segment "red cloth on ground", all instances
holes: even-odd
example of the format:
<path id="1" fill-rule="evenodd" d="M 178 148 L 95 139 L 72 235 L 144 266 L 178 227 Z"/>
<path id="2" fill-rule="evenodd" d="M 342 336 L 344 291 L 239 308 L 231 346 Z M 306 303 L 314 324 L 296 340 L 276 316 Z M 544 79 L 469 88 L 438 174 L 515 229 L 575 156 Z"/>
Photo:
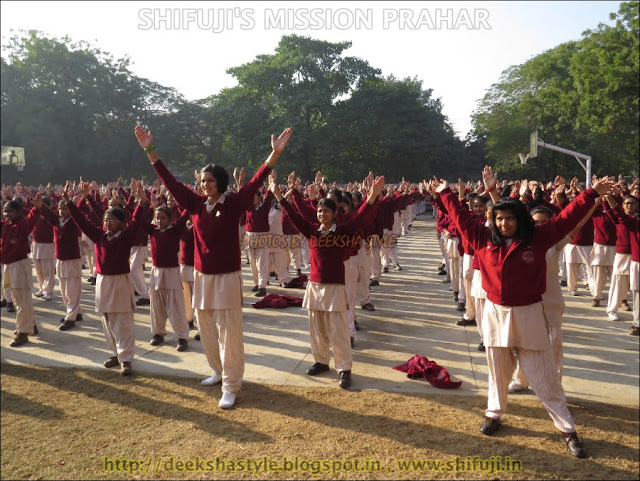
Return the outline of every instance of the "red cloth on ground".
<path id="1" fill-rule="evenodd" d="M 451 389 L 458 388 L 462 383 L 462 381 L 452 381 L 447 370 L 443 367 L 423 356 L 416 355 L 407 362 L 401 365 L 393 367 L 394 370 L 405 372 L 410 379 L 414 379 L 423 378 L 435 387 L 445 389 Z"/>
<path id="2" fill-rule="evenodd" d="M 258 309 L 268 307 L 282 309 L 290 306 L 295 307 L 301 307 L 302 305 L 303 299 L 298 297 L 290 296 L 286 296 L 275 294 L 268 294 L 260 301 L 251 305 Z"/>
<path id="3" fill-rule="evenodd" d="M 308 280 L 308 276 L 305 274 L 300 274 L 302 275 L 296 277 L 292 279 L 287 283 L 285 287 L 288 288 L 300 288 L 304 289 L 305 288 L 305 284 Z"/>

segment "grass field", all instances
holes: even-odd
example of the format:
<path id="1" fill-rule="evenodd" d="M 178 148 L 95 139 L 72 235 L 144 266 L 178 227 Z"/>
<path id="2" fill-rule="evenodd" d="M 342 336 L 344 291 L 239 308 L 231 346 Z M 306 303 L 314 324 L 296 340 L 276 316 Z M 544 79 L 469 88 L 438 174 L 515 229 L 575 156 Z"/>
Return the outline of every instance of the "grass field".
<path id="1" fill-rule="evenodd" d="M 217 407 L 221 387 L 203 387 L 193 378 L 146 376 L 121 377 L 116 371 L 54 368 L 2 364 L 2 479 L 322 479 L 639 479 L 639 422 L 637 409 L 586 402 L 569 406 L 579 431 L 584 438 L 589 458 L 581 460 L 569 456 L 542 404 L 513 396 L 502 429 L 490 438 L 479 432 L 486 400 L 482 397 L 389 393 L 377 391 L 344 391 L 339 389 L 282 387 L 245 383 L 233 410 L 223 411 Z M 489 473 L 468 470 L 466 459 L 476 457 L 475 468 L 482 467 L 480 460 L 511 460 L 521 471 Z M 227 471 L 171 471 L 171 456 L 174 468 L 181 466 L 178 461 L 197 460 L 201 469 L 226 467 Z M 434 460 L 442 463 L 440 468 L 417 464 L 401 467 L 401 460 Z M 298 470 L 270 471 L 264 468 L 283 468 L 286 459 L 292 465 L 298 457 Z M 241 463 L 248 458 L 262 463 L 258 472 L 247 471 L 255 466 Z"/>

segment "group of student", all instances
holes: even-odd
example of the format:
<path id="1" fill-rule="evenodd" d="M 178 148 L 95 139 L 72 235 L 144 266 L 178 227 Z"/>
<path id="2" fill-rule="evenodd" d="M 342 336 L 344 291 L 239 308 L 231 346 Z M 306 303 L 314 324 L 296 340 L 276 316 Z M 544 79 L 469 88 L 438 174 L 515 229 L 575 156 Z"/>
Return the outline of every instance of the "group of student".
<path id="1" fill-rule="evenodd" d="M 616 247 L 608 306 L 617 310 L 630 287 L 633 294 L 633 325 L 628 334 L 639 336 L 638 319 L 640 301 L 638 284 L 640 252 L 637 179 L 629 186 L 623 181 L 617 183 L 611 178 L 594 179 L 591 188 L 581 189 L 576 178 L 568 187 L 560 177 L 553 183 L 545 185 L 527 181 L 502 186 L 502 194 L 498 193 L 499 184 L 490 167 L 484 167 L 482 183 L 476 189 L 460 181 L 455 194 L 445 181 L 436 179 L 422 184 L 421 191 L 437 208 L 437 236 L 443 256 L 439 271 L 451 284 L 458 310 L 466 312 L 457 325 L 477 327 L 480 339 L 479 350 L 486 351 L 488 368 L 488 403 L 481 432 L 490 436 L 500 428 L 502 416 L 506 411 L 508 393 L 531 387 L 547 409 L 570 453 L 580 459 L 586 456 L 583 441 L 578 435 L 567 406 L 562 384 L 562 318 L 564 307 L 559 268 L 560 256 L 564 253 L 568 271 L 574 271 L 572 282 L 577 283 L 578 272 L 572 246 L 582 245 L 584 237 L 597 237 L 598 228 L 593 226 L 606 216 L 619 236 L 627 237 L 616 245 L 627 245 L 628 252 Z M 602 246 L 596 242 L 591 252 L 580 252 L 581 258 L 602 259 Z M 594 308 L 606 280 L 591 289 Z M 576 284 L 569 283 L 571 294 L 575 296 Z M 573 199 L 568 200 L 565 191 L 571 191 Z"/>
<path id="2" fill-rule="evenodd" d="M 406 235 L 416 214 L 423 211 L 426 199 L 437 208 L 437 232 L 443 255 L 442 273 L 464 315 L 458 325 L 478 325 L 481 350 L 486 350 L 489 369 L 489 403 L 481 431 L 490 435 L 499 428 L 510 382 L 528 383 L 544 403 L 572 454 L 583 458 L 584 449 L 567 408 L 561 383 L 561 320 L 563 307 L 556 268 L 561 247 L 575 241 L 606 198 L 608 218 L 631 234 L 628 276 L 634 296 L 634 326 L 637 334 L 638 220 L 628 208 L 628 200 L 611 197 L 614 182 L 604 177 L 563 205 L 560 201 L 565 185 L 542 186 L 532 182 L 514 188 L 515 195 L 497 194 L 498 181 L 489 167 L 483 171 L 483 183 L 473 192 L 460 181 L 457 195 L 441 180 L 385 188 L 384 177 L 369 176 L 361 183 L 350 184 L 342 191 L 324 186 L 321 173 L 305 188 L 292 172 L 281 186 L 273 169 L 293 134 L 290 128 L 271 138 L 271 154 L 246 184 L 243 170 L 234 172 L 235 187 L 230 186 L 228 172 L 219 165 L 209 164 L 198 173 L 196 187 L 177 181 L 157 154 L 151 132 L 137 125 L 134 132 L 163 186 L 149 193 L 140 182 L 131 181 L 129 201 L 113 196 L 106 207 L 97 186 L 81 182 L 79 196 L 68 183 L 58 199 L 52 191 L 49 197 L 58 201 L 58 214 L 49 209 L 38 192 L 26 216 L 19 218 L 25 207 L 12 200 L 5 204 L 2 231 L 3 284 L 9 287 L 17 308 L 15 347 L 22 344 L 37 331 L 34 321 L 30 287 L 29 236 L 41 219 L 51 225 L 61 291 L 67 310 L 60 330 L 72 329 L 80 318 L 79 297 L 82 264 L 79 239 L 83 234 L 95 247 L 95 310 L 101 314 L 107 343 L 112 353 L 104 367 L 120 367 L 123 375 L 131 374 L 134 345 L 133 314 L 136 305 L 151 304 L 152 346 L 163 343 L 167 318 L 178 338 L 178 351 L 188 347 L 189 322 L 195 314 L 203 350 L 213 374 L 202 385 L 222 384 L 221 409 L 234 406 L 244 373 L 244 347 L 242 337 L 242 250 L 251 264 L 255 296 L 264 297 L 272 268 L 282 286 L 290 284 L 289 263 L 300 276 L 303 261 L 311 268 L 302 306 L 309 311 L 309 333 L 314 363 L 306 372 L 313 376 L 329 370 L 331 348 L 342 389 L 351 386 L 352 348 L 358 327 L 354 305 L 373 311 L 368 287 L 379 285 L 380 273 L 401 268 L 397 257 L 397 236 Z M 142 271 L 148 241 L 151 246 L 152 268 L 148 289 Z M 43 297 L 51 294 L 37 274 Z M 44 279 L 49 269 L 35 266 Z M 551 203 L 545 194 L 550 188 L 555 196 Z M 516 360 L 520 371 L 512 381 Z M 141 273 L 142 285 L 134 279 Z"/>

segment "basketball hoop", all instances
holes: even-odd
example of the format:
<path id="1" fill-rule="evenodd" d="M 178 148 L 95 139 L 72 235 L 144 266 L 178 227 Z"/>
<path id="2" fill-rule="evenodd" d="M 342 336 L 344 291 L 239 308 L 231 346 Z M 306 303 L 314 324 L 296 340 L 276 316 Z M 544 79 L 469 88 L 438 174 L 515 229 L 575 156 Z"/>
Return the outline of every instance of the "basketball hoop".
<path id="1" fill-rule="evenodd" d="M 522 165 L 526 165 L 529 158 L 530 158 L 530 154 L 528 153 L 518 153 L 519 158 Z"/>

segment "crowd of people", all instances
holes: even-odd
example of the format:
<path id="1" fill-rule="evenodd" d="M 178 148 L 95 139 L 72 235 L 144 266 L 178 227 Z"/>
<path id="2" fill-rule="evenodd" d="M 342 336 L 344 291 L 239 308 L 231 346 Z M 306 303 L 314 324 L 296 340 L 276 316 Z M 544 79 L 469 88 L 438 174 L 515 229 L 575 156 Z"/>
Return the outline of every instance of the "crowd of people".
<path id="1" fill-rule="evenodd" d="M 562 385 L 562 343 L 563 285 L 575 296 L 585 284 L 594 310 L 600 308 L 604 287 L 610 282 L 604 317 L 619 322 L 618 309 L 633 310 L 633 324 L 628 334 L 637 336 L 639 307 L 638 178 L 628 185 L 623 178 L 593 178 L 590 188 L 558 176 L 551 182 L 522 181 L 500 182 L 489 166 L 484 169 L 481 180 L 450 185 L 443 179 L 391 185 L 370 173 L 365 179 L 342 186 L 328 185 L 320 172 L 305 185 L 292 171 L 280 184 L 274 167 L 292 136 L 291 128 L 271 140 L 271 154 L 246 184 L 244 168 L 233 171 L 233 183 L 225 168 L 211 163 L 195 174 L 195 182 L 185 184 L 176 179 L 158 155 L 151 132 L 136 125 L 135 134 L 159 178 L 149 186 L 133 179 L 127 188 L 118 181 L 104 185 L 81 180 L 60 186 L 3 186 L 2 257 L 3 293 L 1 306 L 16 314 L 16 331 L 11 347 L 21 346 L 38 333 L 32 302 L 32 267 L 36 273 L 38 290 L 33 296 L 51 300 L 57 274 L 61 297 L 66 308 L 58 329 L 71 331 L 82 318 L 80 300 L 83 267 L 89 270 L 88 282 L 95 287 L 95 310 L 101 317 L 110 356 L 103 364 L 108 368 L 120 367 L 122 375 L 131 375 L 135 346 L 133 314 L 137 306 L 150 305 L 150 345 L 163 345 L 168 320 L 178 340 L 177 351 L 188 350 L 191 329 L 195 329 L 212 372 L 202 385 L 222 384 L 221 409 L 234 406 L 244 373 L 242 262 L 250 264 L 254 297 L 264 297 L 271 282 L 286 288 L 301 281 L 303 268 L 310 267 L 302 306 L 309 311 L 309 335 L 314 364 L 306 371 L 311 377 L 329 371 L 331 350 L 341 388 L 351 387 L 352 353 L 359 329 L 356 307 L 375 312 L 370 287 L 379 286 L 383 273 L 400 269 L 397 238 L 409 234 L 414 217 L 432 205 L 442 262 L 437 271 L 450 286 L 455 309 L 463 313 L 458 326 L 477 326 L 480 350 L 486 352 L 489 375 L 488 405 L 480 431 L 491 436 L 499 427 L 509 393 L 531 387 L 542 401 L 572 454 L 582 458 L 586 453 L 567 408 Z M 145 280 L 144 268 L 150 246 L 150 283 Z M 632 307 L 626 299 L 631 290 Z"/>

